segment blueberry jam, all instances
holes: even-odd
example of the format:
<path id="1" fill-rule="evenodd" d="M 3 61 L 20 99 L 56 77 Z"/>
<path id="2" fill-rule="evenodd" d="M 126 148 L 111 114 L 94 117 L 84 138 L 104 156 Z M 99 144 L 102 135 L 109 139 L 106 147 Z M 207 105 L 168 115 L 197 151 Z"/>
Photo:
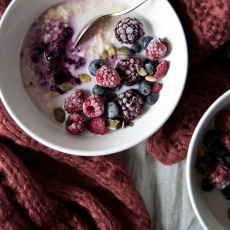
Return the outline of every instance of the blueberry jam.
<path id="1" fill-rule="evenodd" d="M 31 56 L 31 60 L 35 65 L 35 70 L 38 74 L 38 84 L 43 88 L 52 91 L 56 91 L 61 94 L 65 92 L 57 87 L 65 82 L 70 82 L 74 85 L 78 85 L 81 84 L 81 80 L 77 77 L 73 76 L 69 70 L 68 71 L 68 66 L 74 66 L 75 70 L 85 65 L 86 61 L 84 57 L 78 57 L 74 59 L 70 58 L 67 53 L 69 51 L 67 45 L 71 38 L 73 34 L 73 30 L 69 27 L 64 27 L 56 39 L 48 43 L 45 43 L 42 41 L 36 45 L 32 52 Z M 42 64 L 46 66 L 46 68 L 40 68 Z"/>

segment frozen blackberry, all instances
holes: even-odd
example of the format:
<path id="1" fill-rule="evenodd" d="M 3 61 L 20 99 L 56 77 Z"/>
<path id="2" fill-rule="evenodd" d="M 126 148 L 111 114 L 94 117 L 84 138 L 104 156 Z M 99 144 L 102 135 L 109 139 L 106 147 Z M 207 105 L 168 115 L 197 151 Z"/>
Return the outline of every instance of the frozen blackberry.
<path id="1" fill-rule="evenodd" d="M 119 21 L 114 30 L 115 36 L 119 42 L 127 44 L 132 44 L 145 34 L 144 30 L 143 29 L 143 25 L 138 19 L 131 17 L 129 17 L 125 19 Z"/>
<path id="2" fill-rule="evenodd" d="M 128 86 L 131 86 L 135 84 L 140 81 L 141 77 L 139 73 L 137 71 L 137 66 L 143 66 L 143 62 L 138 58 L 134 55 L 129 55 L 129 56 L 119 61 L 116 66 L 116 70 L 119 74 L 120 75 L 122 84 L 124 84 Z"/>
<path id="3" fill-rule="evenodd" d="M 143 111 L 145 106 L 145 102 L 143 97 L 141 95 L 138 90 L 134 89 L 130 89 L 126 91 L 118 96 L 116 100 L 117 103 L 120 111 L 121 118 L 125 121 L 129 121 L 134 120 L 136 119 L 138 115 L 141 115 Z"/>

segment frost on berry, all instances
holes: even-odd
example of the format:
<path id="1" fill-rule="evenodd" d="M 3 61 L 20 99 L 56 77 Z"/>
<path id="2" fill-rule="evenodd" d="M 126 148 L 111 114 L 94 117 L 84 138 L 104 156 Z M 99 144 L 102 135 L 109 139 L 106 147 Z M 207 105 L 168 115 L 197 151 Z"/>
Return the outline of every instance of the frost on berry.
<path id="1" fill-rule="evenodd" d="M 69 133 L 74 134 L 79 134 L 85 131 L 86 127 L 85 120 L 84 116 L 82 114 L 74 113 L 70 115 L 69 116 L 66 122 L 66 129 Z"/>
<path id="2" fill-rule="evenodd" d="M 168 70 L 168 62 L 165 60 L 161 61 L 160 63 L 156 68 L 156 73 L 153 75 L 157 78 L 159 78 L 165 76 Z"/>
<path id="3" fill-rule="evenodd" d="M 94 118 L 91 119 L 87 121 L 86 126 L 88 130 L 92 133 L 103 135 L 109 131 L 106 127 L 105 122 L 108 118 L 106 115 L 102 115 L 102 116 Z"/>
<path id="4" fill-rule="evenodd" d="M 134 55 L 129 55 L 129 56 L 121 60 L 117 63 L 116 68 L 117 71 L 120 75 L 122 84 L 124 84 L 128 86 L 131 86 L 135 84 L 141 80 L 141 77 L 137 70 L 137 67 L 142 66 L 143 66 L 143 62 L 138 58 Z"/>
<path id="5" fill-rule="evenodd" d="M 92 95 L 88 99 L 87 98 L 83 104 L 83 112 L 89 117 L 97 117 L 101 115 L 104 111 L 104 104 L 102 98 L 98 95 Z"/>
<path id="6" fill-rule="evenodd" d="M 216 128 L 218 131 L 226 133 L 226 132 L 230 132 L 230 110 L 225 110 L 221 112 L 216 116 L 215 122 Z"/>
<path id="7" fill-rule="evenodd" d="M 83 107 L 84 100 L 83 96 L 83 92 L 81 90 L 77 89 L 78 90 L 74 90 L 68 97 L 65 101 L 64 108 L 68 113 L 73 114 L 71 113 L 82 111 Z"/>
<path id="8" fill-rule="evenodd" d="M 220 189 L 224 189 L 226 187 L 230 184 L 230 169 L 227 164 L 223 163 L 225 162 L 221 162 L 217 164 L 216 163 L 212 163 L 208 165 L 207 166 L 205 169 L 205 174 L 209 182 L 215 186 L 216 187 Z"/>
<path id="9" fill-rule="evenodd" d="M 130 89 L 123 93 L 118 96 L 116 100 L 117 103 L 120 111 L 121 118 L 125 121 L 129 121 L 134 120 L 140 115 L 143 113 L 145 106 L 145 102 L 138 90 L 134 89 Z"/>
<path id="10" fill-rule="evenodd" d="M 104 87 L 108 87 L 111 88 L 120 85 L 121 81 L 120 77 L 116 70 L 113 68 L 109 66 L 103 66 L 97 71 L 96 80 L 97 84 Z"/>
<path id="11" fill-rule="evenodd" d="M 167 43 L 162 39 L 158 38 L 154 38 L 149 44 L 146 50 L 146 56 L 151 60 L 156 60 L 165 56 L 167 51 Z"/>
<path id="12" fill-rule="evenodd" d="M 131 17 L 129 17 L 125 19 L 119 21 L 114 30 L 115 36 L 117 39 L 117 40 L 121 42 L 121 43 L 132 44 L 145 34 L 144 30 L 143 29 L 143 25 L 138 19 Z"/>

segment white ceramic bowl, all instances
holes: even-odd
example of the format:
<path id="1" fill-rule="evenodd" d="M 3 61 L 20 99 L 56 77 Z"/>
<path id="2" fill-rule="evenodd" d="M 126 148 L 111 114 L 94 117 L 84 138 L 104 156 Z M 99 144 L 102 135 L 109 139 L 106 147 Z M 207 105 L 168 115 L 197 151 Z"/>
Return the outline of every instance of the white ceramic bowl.
<path id="1" fill-rule="evenodd" d="M 211 230 L 223 230 L 230 229 L 229 220 L 227 214 L 228 210 L 230 206 L 230 201 L 226 200 L 219 189 L 214 188 L 211 192 L 205 192 L 202 190 L 200 185 L 202 180 L 205 177 L 196 172 L 195 165 L 197 155 L 199 147 L 204 147 L 203 142 L 203 137 L 207 131 L 215 128 L 215 118 L 217 114 L 221 111 L 226 109 L 230 109 L 230 91 L 228 91 L 215 101 L 205 113 L 199 122 L 193 134 L 190 144 L 188 152 L 186 173 L 187 185 L 189 196 L 194 210 L 198 218 L 204 229 Z"/>
<path id="2" fill-rule="evenodd" d="M 160 80 L 163 85 L 158 102 L 144 113 L 135 123 L 134 127 L 107 133 L 105 136 L 89 135 L 71 135 L 57 125 L 41 115 L 29 99 L 23 87 L 19 69 L 19 56 L 22 42 L 26 32 L 35 19 L 51 6 L 62 1 L 59 0 L 41 0 L 37 1 L 25 0 L 13 0 L 3 15 L 0 26 L 0 45 L 1 49 L 0 56 L 0 63 L 1 77 L 0 82 L 1 94 L 1 98 L 6 108 L 11 116 L 22 129 L 35 139 L 47 146 L 60 151 L 71 154 L 91 156 L 98 155 L 103 155 L 118 152 L 133 146 L 147 138 L 161 127 L 173 112 L 181 96 L 186 81 L 188 60 L 187 47 L 185 36 L 180 22 L 176 14 L 170 4 L 165 0 L 150 0 L 137 10 L 152 26 L 157 37 L 168 38 L 170 51 L 166 58 L 170 63 L 170 67 L 167 75 Z M 127 4 L 132 5 L 139 1 L 126 0 Z"/>

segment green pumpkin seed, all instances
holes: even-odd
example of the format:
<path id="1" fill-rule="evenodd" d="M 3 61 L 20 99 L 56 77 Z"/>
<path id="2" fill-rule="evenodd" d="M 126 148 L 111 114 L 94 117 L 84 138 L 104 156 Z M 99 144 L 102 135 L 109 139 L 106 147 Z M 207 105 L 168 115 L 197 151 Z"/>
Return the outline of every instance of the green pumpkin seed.
<path id="1" fill-rule="evenodd" d="M 111 119 L 107 119 L 109 120 L 106 120 L 105 124 L 107 129 L 116 130 L 116 127 L 117 125 L 115 121 Z"/>
<path id="2" fill-rule="evenodd" d="M 123 46 L 123 47 L 118 48 L 117 52 L 123 57 L 127 57 L 131 52 L 131 50 L 127 47 Z"/>
<path id="3" fill-rule="evenodd" d="M 146 80 L 152 82 L 158 81 L 157 80 L 157 78 L 153 76 L 149 76 L 149 75 L 145 77 Z"/>
<path id="4" fill-rule="evenodd" d="M 111 48 L 109 51 L 109 55 L 112 56 L 113 55 L 117 55 L 117 52 L 115 48 Z"/>
<path id="5" fill-rule="evenodd" d="M 125 123 L 126 122 L 122 121 L 122 130 L 125 126 Z"/>
<path id="6" fill-rule="evenodd" d="M 118 95 L 114 93 L 111 93 L 107 94 L 106 98 L 109 99 L 115 99 L 117 96 Z"/>
<path id="7" fill-rule="evenodd" d="M 49 97 L 55 97 L 59 96 L 59 93 L 55 91 L 51 91 L 50 93 L 49 91 Z"/>
<path id="8" fill-rule="evenodd" d="M 141 66 L 137 66 L 136 68 L 138 73 L 142 76 L 146 76 L 147 74 L 146 70 L 142 67 Z"/>
<path id="9" fill-rule="evenodd" d="M 65 119 L 65 113 L 63 109 L 59 107 L 57 108 L 55 108 L 54 111 L 54 116 L 56 120 L 60 123 L 63 123 Z"/>
<path id="10" fill-rule="evenodd" d="M 64 91 L 69 91 L 73 89 L 73 84 L 69 82 L 65 82 L 67 83 L 64 83 L 60 85 L 59 86 L 60 89 Z"/>
<path id="11" fill-rule="evenodd" d="M 219 157 L 215 157 L 218 162 L 222 162 L 222 161 Z"/>
<path id="12" fill-rule="evenodd" d="M 85 82 L 90 82 L 91 81 L 91 77 L 89 75 L 85 74 L 80 74 L 79 76 L 82 81 Z"/>
<path id="13" fill-rule="evenodd" d="M 110 52 L 106 51 L 102 54 L 104 55 L 102 56 L 104 60 L 107 60 L 109 57 L 109 53 Z"/>
<path id="14" fill-rule="evenodd" d="M 125 128 L 128 127 L 133 127 L 134 125 L 134 123 L 130 121 L 126 123 L 125 124 Z"/>

